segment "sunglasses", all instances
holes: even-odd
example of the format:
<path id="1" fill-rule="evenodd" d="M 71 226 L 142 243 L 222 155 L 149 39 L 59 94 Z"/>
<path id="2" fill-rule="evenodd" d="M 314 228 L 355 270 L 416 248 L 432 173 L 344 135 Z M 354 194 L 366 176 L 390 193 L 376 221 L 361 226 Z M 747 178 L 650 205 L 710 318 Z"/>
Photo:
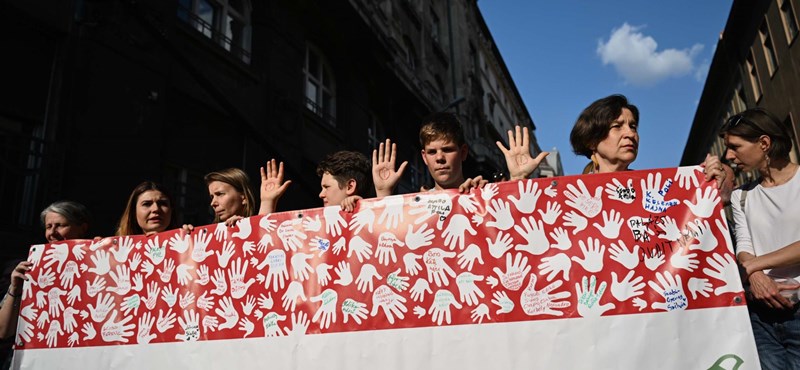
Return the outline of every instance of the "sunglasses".
<path id="1" fill-rule="evenodd" d="M 722 127 L 722 131 L 727 131 L 732 129 L 737 126 L 741 123 L 745 123 L 758 130 L 763 131 L 759 126 L 749 120 L 745 118 L 741 114 L 737 114 L 728 118 L 726 122 Z"/>

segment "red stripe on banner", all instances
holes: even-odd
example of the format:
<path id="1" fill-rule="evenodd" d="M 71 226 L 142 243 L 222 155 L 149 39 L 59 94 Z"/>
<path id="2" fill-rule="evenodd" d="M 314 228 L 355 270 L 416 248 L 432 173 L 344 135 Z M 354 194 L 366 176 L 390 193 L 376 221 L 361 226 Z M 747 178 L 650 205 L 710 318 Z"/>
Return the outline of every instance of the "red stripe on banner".
<path id="1" fill-rule="evenodd" d="M 633 314 L 744 305 L 744 299 L 725 218 L 714 183 L 694 184 L 703 177 L 697 166 L 680 168 L 530 180 L 492 184 L 463 196 L 451 191 L 414 194 L 362 201 L 354 214 L 344 213 L 337 206 L 246 218 L 230 229 L 221 224 L 197 227 L 191 236 L 175 230 L 148 237 L 109 237 L 98 242 L 72 241 L 31 247 L 31 284 L 26 284 L 18 328 L 17 350 L 280 336 L 298 332 L 309 334 Z"/>

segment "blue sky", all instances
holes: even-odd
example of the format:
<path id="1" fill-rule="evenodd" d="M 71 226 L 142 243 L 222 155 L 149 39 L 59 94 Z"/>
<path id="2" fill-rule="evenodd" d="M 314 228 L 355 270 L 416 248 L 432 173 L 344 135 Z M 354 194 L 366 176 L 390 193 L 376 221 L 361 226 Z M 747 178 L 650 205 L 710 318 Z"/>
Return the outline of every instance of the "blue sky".
<path id="1" fill-rule="evenodd" d="M 596 99 L 615 93 L 625 94 L 640 110 L 640 152 L 631 168 L 646 169 L 678 166 L 705 81 L 706 72 L 732 4 L 731 0 L 615 1 L 523 1 L 479 0 L 478 4 L 516 85 L 537 127 L 536 136 L 542 149 L 547 150 L 556 147 L 561 153 L 565 174 L 577 174 L 589 160 L 572 154 L 569 142 L 569 133 L 580 111 Z"/>

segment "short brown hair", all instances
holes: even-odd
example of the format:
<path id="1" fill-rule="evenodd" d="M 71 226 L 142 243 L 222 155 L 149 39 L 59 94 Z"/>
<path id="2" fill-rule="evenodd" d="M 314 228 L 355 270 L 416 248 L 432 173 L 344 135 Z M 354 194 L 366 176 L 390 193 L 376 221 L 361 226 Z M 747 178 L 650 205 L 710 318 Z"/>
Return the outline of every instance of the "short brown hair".
<path id="1" fill-rule="evenodd" d="M 620 116 L 623 108 L 629 109 L 638 125 L 639 119 L 639 109 L 634 105 L 629 103 L 628 99 L 624 95 L 616 94 L 605 97 L 594 102 L 582 111 L 577 120 L 570 134 L 570 140 L 574 153 L 590 158 L 594 152 L 596 146 L 608 136 L 612 122 Z"/>
<path id="2" fill-rule="evenodd" d="M 321 177 L 327 172 L 334 178 L 342 189 L 350 179 L 356 180 L 356 185 L 355 194 L 359 195 L 365 198 L 371 196 L 372 182 L 372 172 L 371 161 L 363 154 L 351 151 L 340 151 L 329 155 L 319 163 L 315 173 Z"/>
<path id="3" fill-rule="evenodd" d="M 228 168 L 222 170 L 209 173 L 203 178 L 207 186 L 212 182 L 217 181 L 231 185 L 236 190 L 244 195 L 245 203 L 243 213 L 237 216 L 248 217 L 255 215 L 255 199 L 252 191 L 250 187 L 250 182 L 249 178 L 245 172 L 238 168 Z M 214 222 L 220 222 L 218 213 L 215 217 Z"/>
<path id="4" fill-rule="evenodd" d="M 453 142 L 460 147 L 465 143 L 464 131 L 460 122 L 455 114 L 447 112 L 438 112 L 430 115 L 423 119 L 423 124 L 419 133 L 420 143 L 422 147 L 435 140 L 447 140 Z"/>
<path id="5" fill-rule="evenodd" d="M 150 181 L 144 181 L 135 187 L 129 197 L 124 211 L 120 219 L 118 228 L 116 234 L 117 236 L 136 235 L 144 234 L 144 232 L 138 223 L 136 217 L 136 204 L 140 195 L 148 191 L 160 191 L 169 201 L 171 212 L 167 230 L 175 228 L 175 210 L 173 206 L 172 198 L 170 194 L 164 186 L 158 183 Z"/>

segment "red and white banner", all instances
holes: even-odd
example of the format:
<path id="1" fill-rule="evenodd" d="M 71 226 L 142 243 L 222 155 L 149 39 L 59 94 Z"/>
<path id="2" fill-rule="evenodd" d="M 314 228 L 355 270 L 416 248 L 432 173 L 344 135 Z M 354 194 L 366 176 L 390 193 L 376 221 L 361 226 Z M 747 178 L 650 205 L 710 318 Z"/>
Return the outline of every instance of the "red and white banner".
<path id="1" fill-rule="evenodd" d="M 585 368 L 690 368 L 741 365 L 756 369 L 758 362 L 728 228 L 715 185 L 703 182 L 698 166 L 490 184 L 463 196 L 451 191 L 400 195 L 361 202 L 354 213 L 341 212 L 338 206 L 251 217 L 228 229 L 223 224 L 198 227 L 189 236 L 176 229 L 153 236 L 111 237 L 95 242 L 83 240 L 32 246 L 29 258 L 35 266 L 25 287 L 18 330 L 14 367 L 60 368 L 225 367 L 309 367 L 314 366 L 404 368 L 432 367 Z"/>

